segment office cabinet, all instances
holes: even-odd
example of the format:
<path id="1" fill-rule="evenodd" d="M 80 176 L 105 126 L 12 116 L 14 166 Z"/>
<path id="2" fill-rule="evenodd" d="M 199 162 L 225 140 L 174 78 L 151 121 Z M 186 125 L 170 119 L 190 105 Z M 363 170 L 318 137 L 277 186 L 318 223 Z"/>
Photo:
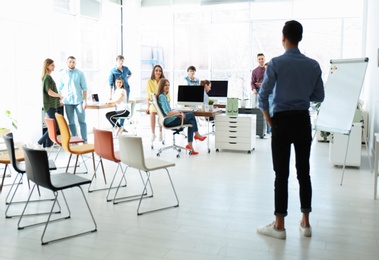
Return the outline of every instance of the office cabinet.
<path id="1" fill-rule="evenodd" d="M 361 163 L 361 150 L 362 142 L 361 144 L 362 128 L 362 123 L 353 123 L 353 125 L 350 133 L 350 137 L 348 149 L 345 166 L 351 166 L 360 167 Z M 339 166 L 343 166 L 344 164 L 346 149 L 347 149 L 348 135 L 337 133 L 333 133 L 333 137 L 329 144 L 329 161 L 334 165 Z"/>
<path id="2" fill-rule="evenodd" d="M 256 142 L 256 115 L 249 114 L 245 114 L 234 116 L 228 116 L 224 114 L 216 115 L 215 124 L 215 147 L 217 152 L 219 149 L 223 149 L 245 151 L 249 153 L 255 148 Z"/>

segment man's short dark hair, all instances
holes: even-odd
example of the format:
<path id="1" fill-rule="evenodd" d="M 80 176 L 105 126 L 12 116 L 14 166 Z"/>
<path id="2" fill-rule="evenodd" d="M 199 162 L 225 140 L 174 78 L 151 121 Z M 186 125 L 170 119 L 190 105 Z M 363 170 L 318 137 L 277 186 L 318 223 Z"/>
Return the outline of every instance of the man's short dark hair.
<path id="1" fill-rule="evenodd" d="M 302 39 L 303 28 L 301 24 L 298 22 L 294 20 L 290 20 L 292 21 L 287 21 L 284 26 L 282 31 L 283 35 L 287 38 L 287 40 L 293 44 L 297 45 Z"/>
<path id="2" fill-rule="evenodd" d="M 124 56 L 123 55 L 119 55 L 116 57 L 116 61 L 119 60 L 124 60 Z"/>
<path id="3" fill-rule="evenodd" d="M 258 53 L 257 55 L 257 59 L 259 56 L 264 56 L 262 57 L 266 56 L 262 53 Z"/>
<path id="4" fill-rule="evenodd" d="M 187 70 L 188 73 L 190 70 L 196 71 L 196 68 L 193 66 L 189 66 Z"/>

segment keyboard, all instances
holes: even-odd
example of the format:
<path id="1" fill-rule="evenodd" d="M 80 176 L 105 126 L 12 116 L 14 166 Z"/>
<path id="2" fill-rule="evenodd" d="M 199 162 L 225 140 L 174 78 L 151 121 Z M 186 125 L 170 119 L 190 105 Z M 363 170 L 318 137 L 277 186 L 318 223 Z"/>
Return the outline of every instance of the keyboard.
<path id="1" fill-rule="evenodd" d="M 174 109 L 180 111 L 185 112 L 192 112 L 197 110 L 195 108 L 187 107 L 179 107 L 181 108 L 176 108 Z"/>

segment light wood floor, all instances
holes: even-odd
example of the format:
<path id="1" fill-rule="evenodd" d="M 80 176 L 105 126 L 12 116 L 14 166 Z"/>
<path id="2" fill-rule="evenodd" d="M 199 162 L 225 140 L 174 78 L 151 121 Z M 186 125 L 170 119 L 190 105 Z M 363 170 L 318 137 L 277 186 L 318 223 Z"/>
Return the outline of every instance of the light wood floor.
<path id="1" fill-rule="evenodd" d="M 173 151 L 165 151 L 159 158 L 177 163 L 170 171 L 180 200 L 180 207 L 140 216 L 136 215 L 137 201 L 115 205 L 105 200 L 106 190 L 86 194 L 98 225 L 98 231 L 75 238 L 41 246 L 40 239 L 43 230 L 42 226 L 28 228 L 23 230 L 17 230 L 18 216 L 8 219 L 4 218 L 5 198 L 10 186 L 5 186 L 0 198 L 0 259 L 92 259 L 146 259 L 150 260 L 161 259 L 200 260 L 227 259 L 231 260 L 258 259 L 379 259 L 379 201 L 373 200 L 373 175 L 370 171 L 365 146 L 362 153 L 362 164 L 360 168 L 347 168 L 342 187 L 340 184 L 342 169 L 332 166 L 328 159 L 328 143 L 313 142 L 311 161 L 311 170 L 313 189 L 313 211 L 311 215 L 311 223 L 313 227 L 313 236 L 309 238 L 300 237 L 298 227 L 301 216 L 298 195 L 298 186 L 293 163 L 289 183 L 289 214 L 286 219 L 287 239 L 283 241 L 261 236 L 256 233 L 256 228 L 273 221 L 273 187 L 274 175 L 272 169 L 270 147 L 270 138 L 262 139 L 257 138 L 256 150 L 251 153 L 227 151 L 214 152 L 214 137 L 210 137 L 212 152 L 208 155 L 205 143 L 193 143 L 200 154 L 193 157 L 182 152 L 181 158 L 176 158 Z M 48 231 L 51 238 L 64 232 L 76 231 L 89 225 L 90 220 L 76 189 L 65 191 L 72 213 L 72 219 L 52 224 Z M 167 179 L 163 172 L 153 173 L 152 182 L 155 188 L 155 197 L 144 201 L 144 207 L 148 208 L 167 203 L 173 202 L 171 192 L 167 185 Z M 161 144 L 155 141 L 155 150 L 150 149 L 150 137 L 147 117 L 141 116 L 137 130 L 144 139 L 145 155 L 154 157 Z M 128 193 L 141 191 L 139 175 L 135 170 L 129 169 L 127 173 L 128 185 Z M 115 169 L 115 163 L 105 162 L 108 183 Z M 26 198 L 28 191 L 26 181 L 18 192 L 18 198 Z M 46 202 L 32 204 L 32 209 L 41 211 L 48 208 Z M 56 164 L 63 166 L 67 158 L 67 154 L 63 153 Z M 100 173 L 94 184 L 98 187 L 105 184 Z M 22 205 L 11 207 L 10 213 L 19 213 L 22 209 Z M 166 132 L 167 143 L 171 142 L 171 132 Z M 91 177 L 93 172 L 88 162 L 90 173 L 82 176 Z M 185 144 L 183 137 L 178 136 L 178 143 Z M 26 221 L 35 221 L 38 217 L 28 217 Z M 49 191 L 43 190 L 43 196 L 50 196 Z M 10 182 L 12 178 L 7 178 L 6 182 Z"/>

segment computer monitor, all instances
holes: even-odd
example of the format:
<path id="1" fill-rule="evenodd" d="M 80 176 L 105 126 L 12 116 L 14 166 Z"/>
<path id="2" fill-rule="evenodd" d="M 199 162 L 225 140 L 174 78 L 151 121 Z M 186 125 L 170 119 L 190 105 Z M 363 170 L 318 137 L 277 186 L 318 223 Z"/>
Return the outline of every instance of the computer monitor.
<path id="1" fill-rule="evenodd" d="M 204 96 L 204 87 L 199 85 L 194 85 L 190 86 L 186 85 L 179 85 L 178 88 L 178 96 L 177 103 L 178 105 L 193 106 L 198 106 L 203 104 Z"/>
<path id="2" fill-rule="evenodd" d="M 228 81 L 226 80 L 211 80 L 211 90 L 207 93 L 209 97 L 222 97 L 226 98 L 228 95 Z"/>

